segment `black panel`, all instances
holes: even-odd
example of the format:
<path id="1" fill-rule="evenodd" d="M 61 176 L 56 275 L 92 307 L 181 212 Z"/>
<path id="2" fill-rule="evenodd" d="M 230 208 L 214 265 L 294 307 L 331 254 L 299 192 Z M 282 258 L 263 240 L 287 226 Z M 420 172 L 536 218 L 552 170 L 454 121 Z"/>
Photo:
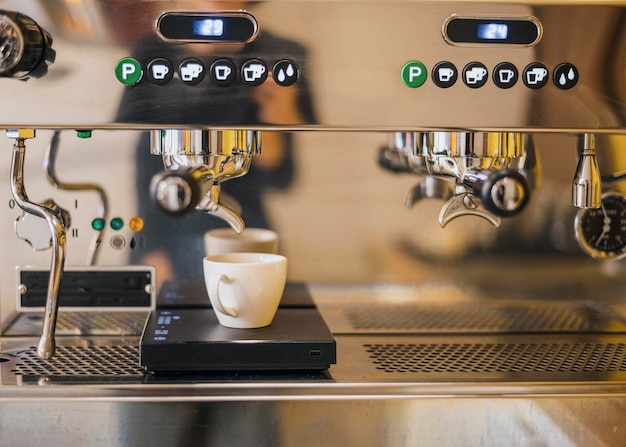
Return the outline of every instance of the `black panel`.
<path id="1" fill-rule="evenodd" d="M 523 19 L 471 18 L 459 18 L 450 19 L 445 28 L 445 33 L 448 40 L 454 43 L 463 44 L 493 44 L 516 45 L 530 45 L 538 41 L 540 34 L 540 29 L 537 23 L 532 19 L 527 18 Z"/>

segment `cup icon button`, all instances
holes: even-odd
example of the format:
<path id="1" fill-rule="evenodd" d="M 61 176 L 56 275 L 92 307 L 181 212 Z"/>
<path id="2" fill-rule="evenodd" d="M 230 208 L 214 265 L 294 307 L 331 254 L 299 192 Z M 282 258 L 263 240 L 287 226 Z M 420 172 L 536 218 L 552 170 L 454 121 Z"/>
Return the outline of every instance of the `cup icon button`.
<path id="1" fill-rule="evenodd" d="M 199 60 L 195 59 L 187 59 L 180 64 L 179 71 L 179 75 L 181 80 L 185 83 L 191 85 L 195 85 L 201 82 L 204 77 L 205 73 L 204 66 Z"/>
<path id="2" fill-rule="evenodd" d="M 147 71 L 147 77 L 150 82 L 154 84 L 162 85 L 168 83 L 173 78 L 174 74 L 174 70 L 172 64 L 166 59 L 162 58 L 158 58 L 153 60 L 148 64 Z"/>
<path id="3" fill-rule="evenodd" d="M 488 72 L 486 68 L 482 63 L 478 62 L 471 62 L 465 66 L 463 70 L 463 80 L 467 87 L 474 88 L 474 89 L 479 88 L 485 85 L 488 79 Z"/>
<path id="4" fill-rule="evenodd" d="M 227 59 L 219 59 L 214 62 L 211 66 L 210 71 L 210 75 L 213 82 L 218 85 L 224 86 L 229 85 L 233 83 L 236 77 L 236 69 L 235 64 L 231 61 Z"/>
<path id="5" fill-rule="evenodd" d="M 437 63 L 433 68 L 432 73 L 432 79 L 435 84 L 436 85 L 441 88 L 448 88 L 455 84 L 458 78 L 458 73 L 456 68 L 453 63 L 446 61 Z"/>
<path id="6" fill-rule="evenodd" d="M 544 87 L 548 81 L 548 70 L 542 63 L 535 62 L 526 66 L 524 70 L 522 78 L 525 85 L 529 88 L 534 89 L 538 89 Z"/>
<path id="7" fill-rule="evenodd" d="M 257 59 L 252 59 L 245 62 L 241 70 L 243 80 L 246 84 L 255 86 L 260 85 L 266 80 L 268 75 L 268 71 L 266 65 L 261 61 Z"/>
<path id="8" fill-rule="evenodd" d="M 517 68 L 512 63 L 506 62 L 502 62 L 495 67 L 493 73 L 493 81 L 496 86 L 502 89 L 507 89 L 513 87 L 517 83 L 519 76 Z"/>

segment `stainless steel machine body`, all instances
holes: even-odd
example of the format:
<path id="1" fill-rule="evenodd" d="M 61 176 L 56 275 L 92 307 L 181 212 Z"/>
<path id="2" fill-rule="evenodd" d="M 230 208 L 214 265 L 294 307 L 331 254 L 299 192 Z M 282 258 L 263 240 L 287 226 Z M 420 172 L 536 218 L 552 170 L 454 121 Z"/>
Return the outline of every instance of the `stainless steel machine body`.
<path id="1" fill-rule="evenodd" d="M 615 259 L 624 255 L 619 168 L 601 171 L 597 155 L 618 158 L 626 129 L 626 3 L 620 1 L 488 2 L 452 1 L 135 1 L 99 0 L 65 1 L 4 1 L 0 1 L 0 128 L 6 130 L 4 218 L 0 226 L 4 254 L 0 258 L 0 433 L 7 444 L 174 445 L 196 443 L 255 445 L 470 445 L 622 445 L 626 437 L 626 309 L 619 260 L 600 268 L 600 260 L 545 256 L 500 260 L 496 257 L 435 267 L 421 264 L 411 285 L 310 284 L 311 293 L 337 341 L 337 364 L 322 373 L 158 376 L 139 369 L 137 357 L 138 334 L 113 336 L 55 335 L 60 274 L 64 266 L 128 265 L 152 241 L 143 239 L 143 220 L 137 209 L 132 151 L 143 134 L 150 130 L 152 154 L 163 159 L 165 171 L 153 180 L 152 196 L 170 215 L 210 212 L 240 231 L 245 223 L 221 190 L 223 182 L 239 182 L 277 133 L 371 135 L 386 142 L 380 162 L 388 170 L 411 174 L 416 183 L 404 201 L 410 207 L 425 199 L 446 200 L 438 219 L 442 225 L 479 215 L 495 226 L 523 211 L 540 193 L 541 172 L 559 169 L 560 158 L 577 157 L 567 204 L 579 212 L 579 236 L 592 244 L 582 246 L 593 257 Z M 41 339 L 39 333 L 12 335 L 9 328 L 18 315 L 18 266 L 41 265 L 51 270 Z M 555 135 L 559 138 L 551 164 L 540 164 L 535 149 Z M 46 159 L 48 177 L 33 174 Z"/>

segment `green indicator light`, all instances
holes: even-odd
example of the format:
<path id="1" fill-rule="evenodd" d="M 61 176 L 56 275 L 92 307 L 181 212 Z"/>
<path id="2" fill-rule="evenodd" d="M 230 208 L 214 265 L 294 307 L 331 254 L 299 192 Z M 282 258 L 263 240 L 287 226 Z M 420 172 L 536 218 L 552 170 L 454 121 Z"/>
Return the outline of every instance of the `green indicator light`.
<path id="1" fill-rule="evenodd" d="M 92 135 L 92 131 L 90 130 L 77 130 L 77 134 L 78 138 L 91 138 Z"/>
<path id="2" fill-rule="evenodd" d="M 120 218 L 113 218 L 110 223 L 111 228 L 114 230 L 119 230 L 123 228 L 124 224 L 123 220 Z"/>
<path id="3" fill-rule="evenodd" d="M 411 61 L 406 63 L 403 67 L 401 72 L 401 76 L 403 83 L 407 86 L 411 88 L 416 88 L 422 86 L 426 82 L 428 74 L 426 67 L 422 62 L 418 61 Z"/>
<path id="4" fill-rule="evenodd" d="M 97 231 L 101 231 L 103 230 L 105 226 L 105 222 L 103 218 L 94 218 L 91 225 L 93 229 Z"/>
<path id="5" fill-rule="evenodd" d="M 129 85 L 128 86 L 137 84 L 143 77 L 143 71 L 140 62 L 133 58 L 127 57 L 120 60 L 117 64 L 115 68 L 115 74 L 118 81 L 125 85 Z"/>

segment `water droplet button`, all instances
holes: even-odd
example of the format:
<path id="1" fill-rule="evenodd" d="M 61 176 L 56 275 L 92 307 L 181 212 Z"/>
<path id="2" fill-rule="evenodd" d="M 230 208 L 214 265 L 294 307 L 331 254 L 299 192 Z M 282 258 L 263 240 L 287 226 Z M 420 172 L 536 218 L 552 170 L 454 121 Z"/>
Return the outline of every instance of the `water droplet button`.
<path id="1" fill-rule="evenodd" d="M 562 63 L 556 67 L 553 74 L 553 81 L 556 86 L 561 89 L 566 90 L 570 89 L 576 85 L 578 81 L 579 77 L 578 70 L 573 64 L 569 63 Z"/>
<path id="2" fill-rule="evenodd" d="M 278 85 L 283 86 L 289 86 L 294 84 L 298 80 L 299 76 L 299 70 L 297 65 L 293 61 L 287 60 L 281 60 L 274 65 L 272 73 L 274 80 Z"/>

